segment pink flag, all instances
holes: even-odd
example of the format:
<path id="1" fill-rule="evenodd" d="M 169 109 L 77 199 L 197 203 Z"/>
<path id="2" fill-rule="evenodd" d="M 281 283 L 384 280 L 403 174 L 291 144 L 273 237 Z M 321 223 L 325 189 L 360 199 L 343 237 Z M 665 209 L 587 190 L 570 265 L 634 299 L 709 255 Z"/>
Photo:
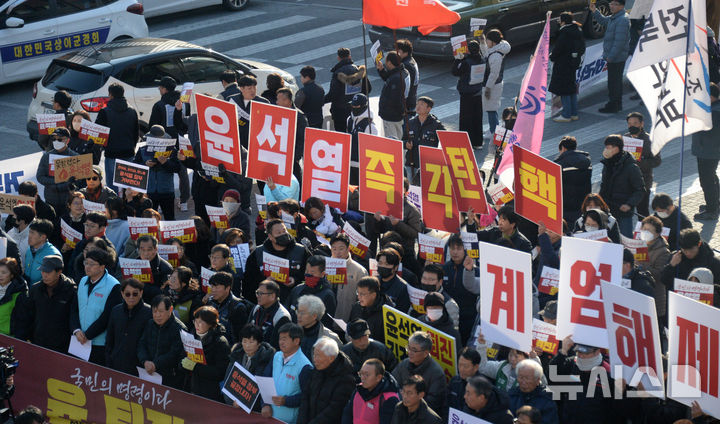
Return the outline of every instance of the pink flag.
<path id="1" fill-rule="evenodd" d="M 513 178 L 514 180 L 512 145 L 516 144 L 539 155 L 544 130 L 545 110 L 545 99 L 547 92 L 547 76 L 549 56 L 549 36 L 550 12 L 548 12 L 542 36 L 539 41 L 523 80 L 518 98 L 521 99 L 518 108 L 518 115 L 512 134 L 503 154 L 497 173 L 506 187 L 513 187 Z"/>

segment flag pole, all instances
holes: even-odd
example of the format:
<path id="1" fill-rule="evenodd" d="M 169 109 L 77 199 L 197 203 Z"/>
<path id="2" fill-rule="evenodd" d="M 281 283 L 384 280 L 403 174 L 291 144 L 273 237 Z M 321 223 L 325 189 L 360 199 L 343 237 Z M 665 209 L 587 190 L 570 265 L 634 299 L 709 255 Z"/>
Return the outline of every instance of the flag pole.
<path id="1" fill-rule="evenodd" d="M 362 27 L 363 49 L 364 63 L 367 74 L 368 71 L 367 59 L 366 36 L 366 29 L 364 19 L 363 21 L 364 15 L 364 0 L 362 2 L 361 11 L 363 18 L 361 18 Z M 369 95 L 369 88 L 368 86 L 369 82 L 369 78 L 364 79 L 366 83 L 365 90 Z M 369 100 L 368 102 L 368 110 L 369 108 Z"/>
<path id="2" fill-rule="evenodd" d="M 687 94 L 685 88 L 687 86 L 688 68 L 690 49 L 691 34 L 694 34 L 694 27 L 695 23 L 692 17 L 692 0 L 688 0 L 688 20 L 693 24 L 688 26 L 688 31 L 686 41 L 686 49 L 684 73 L 683 82 L 684 82 L 683 89 L 684 90 L 683 97 L 681 135 L 680 168 L 679 166 L 680 174 L 679 180 L 678 203 L 677 226 L 677 231 L 680 231 L 682 220 L 681 221 L 682 210 L 682 190 L 683 184 L 684 162 L 685 140 L 686 106 L 687 100 Z M 679 237 L 676 237 L 676 244 L 675 248 L 679 250 Z"/>

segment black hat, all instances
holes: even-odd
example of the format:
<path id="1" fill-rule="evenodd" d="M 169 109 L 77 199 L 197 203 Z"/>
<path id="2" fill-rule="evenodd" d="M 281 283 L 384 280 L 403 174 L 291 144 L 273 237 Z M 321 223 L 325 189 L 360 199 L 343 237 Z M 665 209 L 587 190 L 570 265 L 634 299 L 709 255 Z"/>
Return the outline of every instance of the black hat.
<path id="1" fill-rule="evenodd" d="M 557 318 L 557 301 L 555 300 L 551 300 L 546 303 L 543 310 L 539 312 L 539 316 L 547 318 L 553 320 Z"/>
<path id="2" fill-rule="evenodd" d="M 149 132 L 148 135 L 154 137 L 159 137 L 157 138 L 165 137 L 166 134 L 164 128 L 160 125 L 155 124 L 151 127 Z"/>
<path id="3" fill-rule="evenodd" d="M 424 301 L 424 305 L 425 307 L 432 306 L 444 306 L 445 302 L 443 295 L 437 292 L 430 292 L 425 296 Z"/>
<path id="4" fill-rule="evenodd" d="M 591 353 L 600 348 L 582 344 L 575 344 L 573 347 L 576 353 Z"/>
<path id="5" fill-rule="evenodd" d="M 365 94 L 359 93 L 354 95 L 351 102 L 351 106 L 354 107 L 363 107 L 367 106 L 368 102 L 367 96 Z"/>
<path id="6" fill-rule="evenodd" d="M 72 103 L 72 97 L 66 90 L 61 90 L 54 93 L 53 101 L 57 103 L 64 109 L 68 109 Z"/>
<path id="7" fill-rule="evenodd" d="M 53 136 L 63 138 L 69 138 L 71 137 L 70 133 L 68 129 L 64 127 L 59 127 L 55 128 L 52 134 Z"/>
<path id="8" fill-rule="evenodd" d="M 63 269 L 64 265 L 62 257 L 59 255 L 49 255 L 44 257 L 40 266 L 40 271 L 45 272 L 50 272 Z"/>
<path id="9" fill-rule="evenodd" d="M 370 335 L 369 325 L 365 320 L 361 319 L 356 319 L 348 324 L 346 329 L 349 336 L 353 339 L 358 339 L 363 336 Z"/>
<path id="10" fill-rule="evenodd" d="M 174 78 L 173 78 L 169 76 L 163 76 L 160 81 L 159 86 L 162 87 L 166 88 L 167 90 L 172 91 L 176 88 L 177 84 L 177 83 Z"/>

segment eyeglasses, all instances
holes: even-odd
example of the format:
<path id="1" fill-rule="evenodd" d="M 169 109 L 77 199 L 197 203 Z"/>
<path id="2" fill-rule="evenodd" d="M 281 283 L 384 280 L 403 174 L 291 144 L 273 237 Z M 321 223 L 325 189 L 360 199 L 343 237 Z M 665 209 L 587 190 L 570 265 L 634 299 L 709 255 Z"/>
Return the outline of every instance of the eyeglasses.
<path id="1" fill-rule="evenodd" d="M 373 293 L 372 292 L 362 293 L 358 291 L 357 290 L 356 295 L 360 298 L 364 298 L 369 296 Z"/>
<path id="2" fill-rule="evenodd" d="M 123 292 L 123 295 L 126 297 L 137 297 L 141 294 L 140 293 L 139 291 L 135 291 L 131 292 Z"/>
<path id="3" fill-rule="evenodd" d="M 421 349 L 416 349 L 412 348 L 408 345 L 406 348 L 407 352 L 410 353 L 420 353 L 424 351 Z"/>
<path id="4" fill-rule="evenodd" d="M 99 177 L 95 176 L 88 178 L 85 179 L 88 181 L 92 180 L 93 181 L 98 181 L 99 179 Z"/>
<path id="5" fill-rule="evenodd" d="M 270 292 L 261 292 L 260 290 L 256 290 L 255 293 L 257 297 L 266 295 L 270 295 L 274 293 Z"/>
<path id="6" fill-rule="evenodd" d="M 82 225 L 87 228 L 92 228 L 99 227 L 99 225 L 95 223 L 91 222 L 86 222 Z"/>

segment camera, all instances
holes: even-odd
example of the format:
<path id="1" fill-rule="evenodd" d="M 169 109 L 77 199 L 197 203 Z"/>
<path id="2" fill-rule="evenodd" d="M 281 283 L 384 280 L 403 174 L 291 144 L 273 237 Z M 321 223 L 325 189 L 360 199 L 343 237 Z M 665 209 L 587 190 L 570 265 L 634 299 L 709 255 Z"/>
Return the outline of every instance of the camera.
<path id="1" fill-rule="evenodd" d="M 0 347 L 0 399 L 4 399 L 9 398 L 12 387 L 7 385 L 7 378 L 14 375 L 19 364 L 17 360 L 14 356 L 14 348 L 12 347 Z"/>

